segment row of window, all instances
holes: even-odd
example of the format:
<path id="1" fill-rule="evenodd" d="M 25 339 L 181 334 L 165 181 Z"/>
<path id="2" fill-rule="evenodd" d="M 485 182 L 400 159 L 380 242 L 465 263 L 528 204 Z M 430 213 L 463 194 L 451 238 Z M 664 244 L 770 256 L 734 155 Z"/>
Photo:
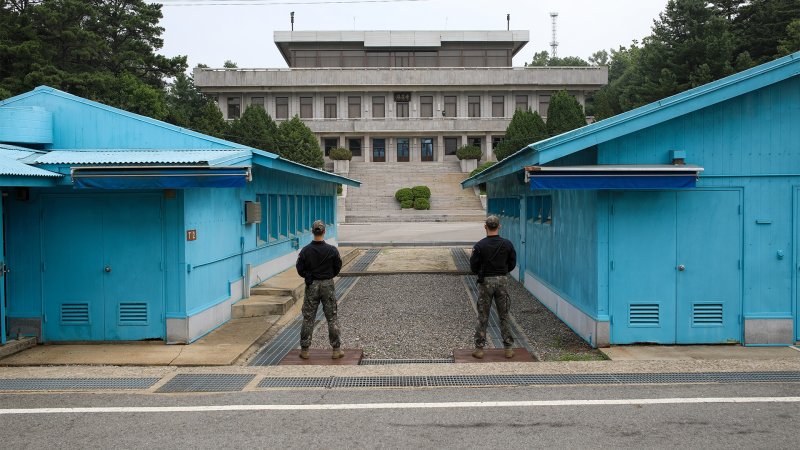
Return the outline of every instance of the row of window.
<path id="1" fill-rule="evenodd" d="M 552 224 L 552 195 L 549 194 L 545 195 L 536 195 L 526 197 L 526 220 L 536 223 L 548 224 Z M 487 204 L 487 213 L 491 215 L 495 215 L 499 217 L 514 218 L 518 219 L 520 216 L 520 204 L 519 199 L 512 197 L 508 198 L 489 198 Z"/>
<path id="2" fill-rule="evenodd" d="M 258 232 L 259 241 L 266 242 L 272 242 L 290 238 L 310 231 L 312 223 L 317 220 L 322 220 L 327 224 L 333 224 L 335 217 L 335 198 L 330 196 L 293 195 L 278 194 L 259 194 L 258 199 L 261 204 L 262 212 L 262 218 Z"/>
<path id="3" fill-rule="evenodd" d="M 293 50 L 292 55 L 293 67 L 440 67 L 511 67 L 511 52 L 507 49 L 446 49 L 435 51 L 376 51 L 354 50 Z"/>
<path id="4" fill-rule="evenodd" d="M 431 156 L 435 147 L 435 138 L 420 138 L 420 142 L 419 147 L 411 145 L 411 139 L 399 137 L 394 139 L 398 157 L 398 161 L 408 161 L 409 154 L 409 150 L 419 148 L 423 156 L 429 149 Z M 444 137 L 444 155 L 455 155 L 458 148 L 462 145 L 460 137 Z M 346 144 L 354 156 L 362 156 L 362 150 L 366 149 L 361 138 L 348 138 Z M 373 156 L 379 153 L 382 157 L 388 146 L 386 138 L 371 138 Z M 339 147 L 339 138 L 323 138 L 323 144 L 325 157 L 329 155 L 331 149 Z M 480 137 L 468 137 L 466 145 L 471 145 L 483 149 L 483 144 L 484 138 Z M 502 141 L 502 136 L 492 136 L 492 146 L 495 147 Z"/>
<path id="5" fill-rule="evenodd" d="M 426 118 L 432 118 L 441 114 L 442 117 L 458 117 L 458 96 L 443 95 L 443 105 L 436 105 L 437 113 L 434 108 L 434 97 L 430 95 L 420 95 L 419 100 L 419 117 Z M 339 118 L 338 103 L 338 96 L 323 96 L 323 118 L 330 119 Z M 362 96 L 347 96 L 346 118 L 362 118 Z M 314 99 L 312 95 L 306 96 L 300 95 L 299 100 L 299 117 L 305 119 L 314 118 Z M 372 118 L 386 118 L 386 96 L 382 95 L 371 96 Z M 467 100 L 467 117 L 474 118 L 483 117 L 481 109 L 481 95 L 468 95 Z M 289 96 L 276 96 L 275 101 L 275 119 L 289 119 Z M 240 118 L 242 110 L 242 97 L 227 97 L 227 119 Z M 505 95 L 491 95 L 491 117 L 505 117 Z M 403 102 L 397 101 L 395 105 L 395 117 L 402 118 L 410 117 L 409 102 Z M 529 106 L 529 95 L 514 95 L 515 109 L 527 110 Z M 547 111 L 550 95 L 539 94 L 539 111 Z M 253 96 L 250 103 L 265 109 L 265 96 Z"/>

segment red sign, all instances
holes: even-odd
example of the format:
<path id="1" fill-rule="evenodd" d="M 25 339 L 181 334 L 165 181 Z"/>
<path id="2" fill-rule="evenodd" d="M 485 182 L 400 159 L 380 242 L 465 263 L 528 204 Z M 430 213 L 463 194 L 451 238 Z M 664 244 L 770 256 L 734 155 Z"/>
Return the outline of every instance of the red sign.
<path id="1" fill-rule="evenodd" d="M 194 229 L 190 230 L 187 230 L 186 235 L 187 241 L 195 241 L 197 238 L 197 231 Z"/>

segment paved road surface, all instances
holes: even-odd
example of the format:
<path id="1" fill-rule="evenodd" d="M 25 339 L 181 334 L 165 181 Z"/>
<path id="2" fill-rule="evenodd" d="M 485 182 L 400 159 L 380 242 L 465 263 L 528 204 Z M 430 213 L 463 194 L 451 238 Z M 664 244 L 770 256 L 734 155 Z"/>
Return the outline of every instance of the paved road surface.
<path id="1" fill-rule="evenodd" d="M 795 448 L 800 438 L 800 387 L 795 383 L 738 384 L 489 388 L 425 389 L 283 390 L 206 395 L 188 394 L 0 394 L 0 440 L 3 448 L 302 448 L 444 447 L 451 448 L 612 447 Z M 69 412 L 33 414 L 13 413 L 7 409 L 110 407 L 177 407 L 175 411 L 137 412 Z M 274 410 L 266 409 L 230 411 L 186 411 L 184 407 L 217 405 L 311 405 L 315 410 Z M 709 403 L 709 398 L 744 399 L 755 397 L 766 400 L 747 403 Z M 541 406 L 542 400 L 575 400 L 568 406 Z M 624 405 L 610 405 L 602 400 L 639 399 Z M 527 407 L 501 402 L 531 401 Z M 654 399 L 673 399 L 664 404 L 648 404 Z M 475 402 L 499 402 L 488 408 Z M 374 403 L 386 404 L 379 408 L 370 407 Z M 585 400 L 601 401 L 587 405 Z"/>

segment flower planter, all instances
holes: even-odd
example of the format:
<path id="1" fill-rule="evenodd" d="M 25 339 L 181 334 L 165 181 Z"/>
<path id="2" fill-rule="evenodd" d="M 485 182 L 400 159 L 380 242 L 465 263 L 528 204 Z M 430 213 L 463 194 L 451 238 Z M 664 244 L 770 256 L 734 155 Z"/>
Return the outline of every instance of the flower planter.
<path id="1" fill-rule="evenodd" d="M 478 159 L 461 159 L 460 162 L 462 173 L 469 173 L 477 168 L 478 163 Z"/>
<path id="2" fill-rule="evenodd" d="M 345 174 L 349 173 L 349 167 L 350 161 L 348 160 L 333 160 L 334 166 L 334 173 L 339 174 Z"/>

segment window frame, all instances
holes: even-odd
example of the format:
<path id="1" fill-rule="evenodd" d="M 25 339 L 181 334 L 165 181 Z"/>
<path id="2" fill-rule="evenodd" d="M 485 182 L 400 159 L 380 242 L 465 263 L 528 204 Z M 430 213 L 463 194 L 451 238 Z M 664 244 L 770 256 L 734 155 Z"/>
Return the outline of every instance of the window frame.
<path id="1" fill-rule="evenodd" d="M 424 96 L 420 96 L 420 117 L 427 118 L 433 118 L 433 96 L 426 95 Z"/>
<path id="2" fill-rule="evenodd" d="M 409 102 L 395 102 L 395 118 L 406 118 L 410 117 L 410 113 Z"/>
<path id="3" fill-rule="evenodd" d="M 385 96 L 372 96 L 372 118 L 385 118 L 386 116 L 385 100 Z M 376 114 L 377 111 L 380 111 L 380 114 Z M 377 99 L 380 99 L 380 101 L 376 102 Z"/>
<path id="4" fill-rule="evenodd" d="M 471 95 L 467 97 L 468 111 L 468 118 L 480 118 L 481 116 L 480 99 L 482 98 L 478 95 Z"/>
<path id="5" fill-rule="evenodd" d="M 275 99 L 276 107 L 275 119 L 289 119 L 289 96 L 276 96 Z M 286 111 L 281 112 L 283 107 Z"/>
<path id="6" fill-rule="evenodd" d="M 517 94 L 515 96 L 515 111 L 519 110 L 526 111 L 530 108 L 529 103 L 529 95 Z M 520 106 L 522 103 L 520 101 L 521 98 L 524 98 L 524 107 L 521 108 Z"/>
<path id="7" fill-rule="evenodd" d="M 496 118 L 500 118 L 505 117 L 505 96 L 501 95 L 492 95 L 491 99 L 492 103 L 492 117 Z"/>
<path id="8" fill-rule="evenodd" d="M 313 100 L 314 100 L 313 96 L 299 96 L 300 110 L 300 118 L 309 119 L 314 118 L 313 107 Z M 304 111 L 307 107 L 308 111 Z M 308 103 L 304 103 L 305 100 Z"/>
<path id="9" fill-rule="evenodd" d="M 443 112 L 443 117 L 458 117 L 458 96 L 454 95 L 450 96 L 445 95 L 443 101 L 444 105 Z M 448 113 L 451 108 L 452 110 L 452 115 Z"/>
<path id="10" fill-rule="evenodd" d="M 323 100 L 324 110 L 324 119 L 334 119 L 338 118 L 337 103 L 338 97 L 334 96 L 324 96 Z"/>
<path id="11" fill-rule="evenodd" d="M 240 118 L 242 113 L 241 102 L 241 97 L 227 97 L 227 119 L 236 119 Z M 232 114 L 232 108 L 235 108 L 235 112 L 236 113 Z"/>
<path id="12" fill-rule="evenodd" d="M 362 96 L 348 96 L 348 118 L 361 118 L 362 106 L 361 108 L 362 100 Z"/>

